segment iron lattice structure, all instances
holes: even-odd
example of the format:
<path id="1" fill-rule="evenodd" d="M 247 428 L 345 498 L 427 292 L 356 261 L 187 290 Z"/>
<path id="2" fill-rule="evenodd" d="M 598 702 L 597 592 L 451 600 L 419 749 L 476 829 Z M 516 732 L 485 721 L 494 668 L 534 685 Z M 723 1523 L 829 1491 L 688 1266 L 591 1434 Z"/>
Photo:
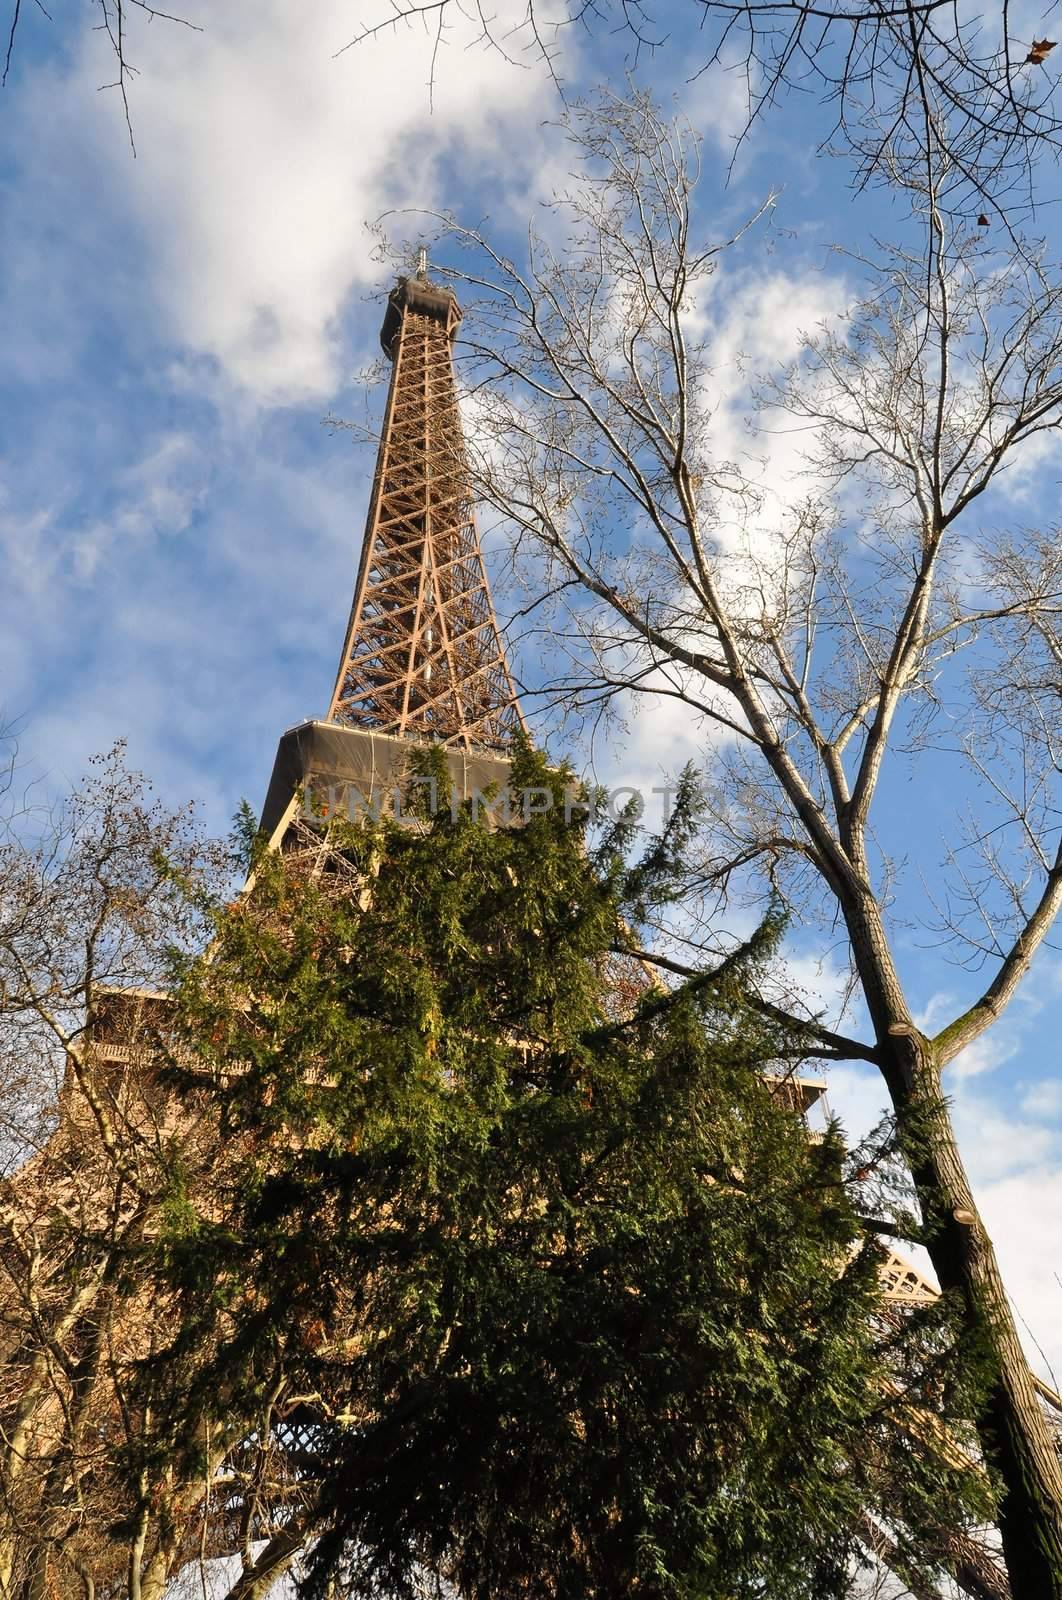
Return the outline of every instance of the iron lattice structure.
<path id="1" fill-rule="evenodd" d="M 505 749 L 523 723 L 493 606 L 476 523 L 451 350 L 462 313 L 452 292 L 419 276 L 400 279 L 390 296 L 380 339 L 393 368 L 354 599 L 328 721 L 394 735 L 434 739 L 463 748 Z"/>

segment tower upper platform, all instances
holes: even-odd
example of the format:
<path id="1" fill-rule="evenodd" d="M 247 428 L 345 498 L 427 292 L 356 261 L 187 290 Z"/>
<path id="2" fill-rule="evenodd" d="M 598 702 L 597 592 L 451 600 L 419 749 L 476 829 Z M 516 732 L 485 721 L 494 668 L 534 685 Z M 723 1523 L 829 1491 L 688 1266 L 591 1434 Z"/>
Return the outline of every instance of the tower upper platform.
<path id="1" fill-rule="evenodd" d="M 417 275 L 399 278 L 389 296 L 380 334 L 381 345 L 386 355 L 393 360 L 395 343 L 402 328 L 406 313 L 410 312 L 436 320 L 445 330 L 452 344 L 463 315 L 452 289 L 434 284 L 425 277 Z"/>

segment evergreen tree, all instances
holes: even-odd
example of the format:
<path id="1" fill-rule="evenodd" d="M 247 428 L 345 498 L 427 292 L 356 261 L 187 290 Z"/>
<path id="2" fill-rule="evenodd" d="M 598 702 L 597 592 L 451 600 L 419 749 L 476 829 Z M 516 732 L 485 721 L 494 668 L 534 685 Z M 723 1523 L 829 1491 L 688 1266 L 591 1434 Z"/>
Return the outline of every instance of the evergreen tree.
<path id="1" fill-rule="evenodd" d="M 955 1385 L 946 1325 L 896 1333 L 878 1318 L 877 1248 L 859 1238 L 836 1130 L 813 1141 L 764 1076 L 793 1050 L 741 996 L 750 967 L 767 959 L 778 930 L 769 924 L 722 969 L 669 994 L 646 986 L 633 1005 L 618 1004 L 615 962 L 632 924 L 669 889 L 697 800 L 687 783 L 666 831 L 631 869 L 629 818 L 589 851 L 583 822 L 564 811 L 566 777 L 524 748 L 513 763 L 513 787 L 548 790 L 553 806 L 520 826 L 496 829 L 466 806 L 407 821 L 331 822 L 327 859 L 254 854 L 254 892 L 218 913 L 210 956 L 176 963 L 183 1082 L 218 1099 L 229 1155 L 208 1196 L 171 1206 L 157 1246 L 159 1269 L 178 1295 L 182 1322 L 169 1359 L 184 1374 L 181 1413 L 258 1415 L 279 1374 L 298 1398 L 285 1423 L 312 1495 L 311 1590 L 340 1573 L 350 1595 L 405 1597 L 452 1590 L 476 1600 L 790 1597 L 844 1595 L 868 1515 L 887 1515 L 899 1562 L 920 1570 L 913 1543 L 924 1509 L 947 1521 L 977 1496 L 976 1480 L 925 1447 L 925 1417 Z M 440 755 L 427 754 L 420 774 L 443 777 Z M 914 1430 L 902 1420 L 915 1399 L 924 1424 Z"/>

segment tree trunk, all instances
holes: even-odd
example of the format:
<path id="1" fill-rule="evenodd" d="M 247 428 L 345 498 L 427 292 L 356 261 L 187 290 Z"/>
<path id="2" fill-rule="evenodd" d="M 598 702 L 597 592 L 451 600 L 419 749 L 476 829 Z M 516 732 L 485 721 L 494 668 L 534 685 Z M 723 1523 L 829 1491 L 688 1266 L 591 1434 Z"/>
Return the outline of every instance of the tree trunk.
<path id="1" fill-rule="evenodd" d="M 990 1365 L 988 1396 L 978 1424 L 982 1445 L 1004 1484 L 997 1515 L 1014 1600 L 1062 1600 L 1062 1470 L 1040 1406 L 1012 1314 L 992 1243 L 980 1219 L 957 1148 L 937 1066 L 927 1040 L 912 1034 L 895 1039 L 900 1082 L 892 1097 L 927 1228 L 927 1247 L 942 1288 L 962 1294 L 970 1346 L 982 1345 Z"/>
<path id="2" fill-rule="evenodd" d="M 985 1455 L 1004 1483 L 997 1512 L 1013 1600 L 1062 1600 L 1062 1470 L 1033 1383 L 990 1238 L 978 1213 L 957 1145 L 932 1043 L 914 1026 L 891 963 L 878 917 L 850 919 L 848 923 L 896 1117 L 900 1146 L 910 1168 L 926 1230 L 926 1247 L 943 1291 L 956 1291 L 963 1305 L 967 1348 L 987 1363 L 988 1395 L 976 1425 Z"/>
<path id="3" fill-rule="evenodd" d="M 291 1519 L 270 1541 L 252 1564 L 246 1566 L 226 1595 L 224 1600 L 261 1600 L 266 1593 L 291 1567 L 295 1559 L 303 1550 L 307 1540 L 307 1529 L 304 1517 L 298 1513 L 293 1513 Z"/>
<path id="4" fill-rule="evenodd" d="M 939 1548 L 944 1565 L 951 1571 L 959 1588 L 975 1600 L 1011 1600 L 1011 1590 L 1006 1578 L 988 1552 L 962 1532 L 954 1529 L 942 1529 L 933 1541 L 934 1548 Z"/>
<path id="5" fill-rule="evenodd" d="M 875 1558 L 897 1576 L 906 1587 L 912 1600 L 942 1600 L 940 1590 L 930 1582 L 922 1580 L 908 1569 L 896 1543 L 870 1516 L 864 1513 L 856 1521 L 855 1530 L 860 1541 Z"/>
<path id="6" fill-rule="evenodd" d="M 902 1153 L 910 1167 L 926 1229 L 925 1242 L 943 1291 L 954 1291 L 964 1309 L 966 1347 L 987 1365 L 988 1394 L 977 1424 L 983 1452 L 1003 1483 L 997 1513 L 1013 1600 L 1062 1600 L 1062 1469 L 1034 1388 L 990 1238 L 978 1214 L 957 1144 L 936 1058 L 930 1041 L 914 1026 L 892 962 L 877 907 L 865 902 L 845 910 L 856 962 L 875 1029 L 882 1069 L 894 1108 Z"/>

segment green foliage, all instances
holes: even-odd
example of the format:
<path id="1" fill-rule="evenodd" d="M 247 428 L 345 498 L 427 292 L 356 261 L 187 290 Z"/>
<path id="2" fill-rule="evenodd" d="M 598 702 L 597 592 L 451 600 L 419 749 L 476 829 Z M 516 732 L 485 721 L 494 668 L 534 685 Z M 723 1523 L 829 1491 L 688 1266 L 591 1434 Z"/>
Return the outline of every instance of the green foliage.
<path id="1" fill-rule="evenodd" d="M 242 799 L 234 817 L 229 843 L 230 857 L 235 868 L 248 872 L 251 868 L 259 852 L 259 833 L 257 816 L 247 800 Z"/>
<path id="2" fill-rule="evenodd" d="M 289 1376 L 326 1462 L 309 1586 L 318 1593 L 338 1568 L 351 1595 L 416 1596 L 429 1573 L 477 1600 L 643 1596 L 648 1600 L 822 1599 L 848 1589 L 855 1515 L 896 1493 L 900 1476 L 940 1504 L 941 1476 L 890 1419 L 874 1332 L 877 1250 L 859 1245 L 835 1134 L 813 1143 L 763 1079 L 783 1042 L 742 1000 L 742 977 L 769 952 L 771 929 L 715 978 L 668 997 L 653 991 L 617 1018 L 615 966 L 628 914 L 668 893 L 696 792 L 687 784 L 669 830 L 632 869 L 624 864 L 631 839 L 615 834 L 595 860 L 562 808 L 566 779 L 524 747 L 514 761 L 513 785 L 549 788 L 554 809 L 504 831 L 448 806 L 415 824 L 333 824 L 334 868 L 315 876 L 276 856 L 258 856 L 255 893 L 218 915 L 215 950 L 177 972 L 186 1048 L 217 1082 L 232 1162 L 205 1215 L 191 1221 L 179 1185 L 157 1250 L 182 1302 L 185 1329 L 171 1356 L 210 1348 L 180 1401 L 187 1411 L 222 1404 L 253 1419 L 278 1369 Z"/>

